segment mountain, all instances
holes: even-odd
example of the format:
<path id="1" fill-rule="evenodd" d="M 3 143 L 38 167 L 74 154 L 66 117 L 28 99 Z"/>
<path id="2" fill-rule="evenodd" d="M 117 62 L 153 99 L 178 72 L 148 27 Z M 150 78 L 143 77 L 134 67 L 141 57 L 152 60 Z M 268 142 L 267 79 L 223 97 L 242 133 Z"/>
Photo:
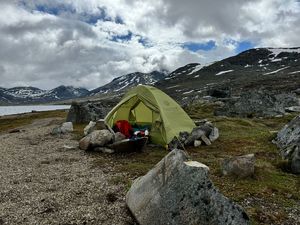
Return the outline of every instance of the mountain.
<path id="1" fill-rule="evenodd" d="M 109 83 L 105 85 L 95 89 L 90 92 L 91 96 L 103 94 L 114 93 L 123 93 L 128 89 L 139 84 L 154 85 L 156 82 L 165 78 L 167 73 L 166 71 L 162 72 L 154 71 L 150 73 L 145 73 L 137 72 L 128 74 L 118 77 L 114 79 Z"/>
<path id="2" fill-rule="evenodd" d="M 60 86 L 51 90 L 42 90 L 38 88 L 32 87 L 20 87 L 8 88 L 8 89 L 0 87 L 0 104 L 21 104 L 38 103 L 42 103 L 54 101 L 70 99 L 87 96 L 89 91 L 83 88 L 75 88 L 71 86 Z"/>
<path id="3" fill-rule="evenodd" d="M 215 90 L 229 90 L 233 95 L 237 95 L 243 91 L 262 88 L 273 90 L 281 90 L 288 91 L 297 89 L 300 85 L 300 48 L 258 48 L 245 51 L 235 56 L 224 59 L 207 65 L 193 64 L 189 64 L 176 70 L 170 74 L 164 79 L 157 82 L 155 85 L 177 99 L 184 99 L 193 98 L 201 96 L 209 95 Z"/>

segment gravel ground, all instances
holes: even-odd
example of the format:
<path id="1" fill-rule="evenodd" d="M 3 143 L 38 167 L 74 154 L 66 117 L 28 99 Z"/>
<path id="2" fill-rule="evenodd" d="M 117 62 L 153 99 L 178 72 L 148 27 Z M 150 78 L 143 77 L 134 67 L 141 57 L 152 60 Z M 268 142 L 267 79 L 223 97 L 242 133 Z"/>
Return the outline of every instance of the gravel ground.
<path id="1" fill-rule="evenodd" d="M 125 205 L 125 201 L 126 187 L 122 184 L 115 185 L 110 182 L 112 176 L 122 176 L 122 174 L 117 174 L 112 170 L 93 166 L 93 161 L 100 155 L 94 154 L 88 154 L 82 151 L 77 148 L 78 142 L 72 139 L 72 135 L 64 135 L 60 137 L 54 137 L 50 135 L 50 132 L 55 125 L 53 119 L 38 120 L 26 127 L 20 133 L 0 134 L 0 225 L 5 224 L 75 224 L 135 224 Z M 67 149 L 63 145 L 75 146 L 75 149 Z M 107 162 L 107 166 L 113 166 L 113 162 Z"/>

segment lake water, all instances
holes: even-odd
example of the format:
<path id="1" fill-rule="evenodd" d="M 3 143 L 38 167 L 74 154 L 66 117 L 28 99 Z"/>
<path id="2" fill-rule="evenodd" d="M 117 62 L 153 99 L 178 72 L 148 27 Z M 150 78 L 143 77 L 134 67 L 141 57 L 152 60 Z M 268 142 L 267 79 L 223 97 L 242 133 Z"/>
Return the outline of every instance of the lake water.
<path id="1" fill-rule="evenodd" d="M 12 115 L 16 114 L 32 112 L 33 110 L 36 111 L 49 111 L 61 109 L 69 109 L 70 107 L 70 105 L 27 105 L 23 106 L 0 106 L 0 116 L 7 115 Z"/>

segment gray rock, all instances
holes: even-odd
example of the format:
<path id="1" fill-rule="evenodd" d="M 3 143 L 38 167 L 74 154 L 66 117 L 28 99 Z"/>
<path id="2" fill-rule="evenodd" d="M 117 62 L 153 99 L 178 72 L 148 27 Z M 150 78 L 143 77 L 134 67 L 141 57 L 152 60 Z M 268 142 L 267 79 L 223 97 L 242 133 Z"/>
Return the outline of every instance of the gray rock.
<path id="1" fill-rule="evenodd" d="M 96 125 L 97 129 L 101 129 L 99 130 L 103 129 L 107 129 L 106 124 L 104 119 L 100 119 L 96 121 Z"/>
<path id="2" fill-rule="evenodd" d="M 205 124 L 205 123 L 209 121 L 207 119 L 203 119 L 201 120 L 196 120 L 193 122 L 197 125 L 195 126 L 200 126 Z"/>
<path id="3" fill-rule="evenodd" d="M 112 102 L 104 101 L 102 102 L 81 102 L 83 103 L 73 102 L 72 104 L 68 114 L 67 119 L 68 122 L 79 123 L 87 123 L 91 121 L 96 121 L 102 118 L 104 118 L 116 103 L 117 102 Z"/>
<path id="4" fill-rule="evenodd" d="M 285 112 L 285 108 L 287 107 L 300 105 L 299 101 L 295 94 L 276 93 L 270 92 L 266 90 L 259 90 L 257 91 L 249 91 L 243 92 L 239 98 L 232 98 L 226 101 L 224 107 L 221 107 L 215 110 L 215 115 L 220 116 L 228 116 L 251 117 L 273 117 L 277 115 L 283 115 Z"/>
<path id="5" fill-rule="evenodd" d="M 206 138 L 204 137 L 209 137 L 209 136 L 213 130 L 214 129 L 210 126 L 205 124 L 194 128 L 191 133 L 188 137 L 186 141 L 183 143 L 186 145 L 191 145 L 193 144 L 195 140 L 202 140 L 206 143 L 210 143 L 210 141 Z M 205 139 L 204 141 L 202 138 L 202 136 Z"/>
<path id="6" fill-rule="evenodd" d="M 219 132 L 218 128 L 214 127 L 213 128 L 211 132 L 208 137 L 210 138 L 208 139 L 212 142 L 216 141 L 219 137 Z"/>
<path id="7" fill-rule="evenodd" d="M 300 174 L 300 144 L 298 145 L 297 145 L 291 156 L 291 160 L 290 161 L 291 165 L 291 169 L 292 173 L 299 174 Z"/>
<path id="8" fill-rule="evenodd" d="M 175 149 L 165 157 L 151 170 L 144 176 L 135 180 L 126 196 L 126 203 L 132 213 L 140 225 L 154 225 L 167 224 L 171 225 L 184 224 L 195 224 L 228 225 L 226 224 L 239 225 L 250 224 L 248 216 L 240 206 L 230 200 L 219 192 L 214 186 L 209 178 L 209 169 L 206 165 L 193 161 L 188 161 L 187 154 L 183 151 Z"/>
<path id="9" fill-rule="evenodd" d="M 113 135 L 110 131 L 106 130 L 96 130 L 94 131 L 83 138 L 79 141 L 79 148 L 83 150 L 89 150 L 98 147 L 102 147 L 106 145 L 111 143 L 113 139 Z"/>
<path id="10" fill-rule="evenodd" d="M 203 136 L 204 135 L 205 137 L 205 130 L 204 132 L 201 128 L 201 126 L 194 128 L 189 136 L 184 143 L 184 144 L 188 146 L 193 144 L 195 140 L 199 140 L 201 136 Z"/>
<path id="11" fill-rule="evenodd" d="M 207 145 L 211 145 L 211 141 L 204 135 L 203 135 L 199 138 Z"/>
<path id="12" fill-rule="evenodd" d="M 61 131 L 62 133 L 66 133 L 73 132 L 73 126 L 72 122 L 66 122 L 64 123 L 63 123 L 61 127 Z"/>
<path id="13" fill-rule="evenodd" d="M 286 107 L 285 110 L 287 112 L 300 112 L 300 106 L 293 106 L 289 107 Z"/>
<path id="14" fill-rule="evenodd" d="M 194 143 L 194 147 L 199 147 L 202 143 L 203 142 L 199 140 L 195 140 Z"/>
<path id="15" fill-rule="evenodd" d="M 96 122 L 90 121 L 88 125 L 84 128 L 84 134 L 85 136 L 89 134 L 96 129 Z"/>
<path id="16" fill-rule="evenodd" d="M 126 136 L 123 134 L 119 132 L 118 132 L 114 134 L 114 142 L 118 142 L 123 140 L 126 139 Z"/>
<path id="17" fill-rule="evenodd" d="M 254 154 L 249 154 L 247 155 L 246 155 L 235 157 L 228 159 L 223 160 L 222 165 L 222 174 L 224 175 L 228 175 L 235 176 L 240 178 L 244 178 L 253 176 L 254 175 L 255 165 L 255 158 Z"/>
<path id="18" fill-rule="evenodd" d="M 299 141 L 300 143 L 300 116 L 297 116 L 291 121 L 287 124 L 278 132 L 277 136 L 273 142 L 281 149 L 281 153 L 282 155 L 285 159 L 289 159 L 292 154 L 293 148 Z"/>
<path id="19" fill-rule="evenodd" d="M 62 134 L 62 132 L 61 127 L 56 127 L 52 129 L 51 134 L 52 135 L 58 135 Z"/>

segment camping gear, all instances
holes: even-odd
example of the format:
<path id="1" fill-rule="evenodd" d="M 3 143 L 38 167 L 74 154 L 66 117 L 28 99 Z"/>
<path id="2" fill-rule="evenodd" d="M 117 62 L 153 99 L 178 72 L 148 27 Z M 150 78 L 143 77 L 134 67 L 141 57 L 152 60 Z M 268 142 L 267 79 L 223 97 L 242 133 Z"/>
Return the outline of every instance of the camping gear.
<path id="1" fill-rule="evenodd" d="M 132 136 L 133 132 L 132 126 L 130 124 L 127 120 L 118 120 L 115 124 L 113 128 L 114 131 L 116 132 L 120 132 L 125 135 L 126 138 L 130 138 Z"/>
<path id="2" fill-rule="evenodd" d="M 123 98 L 108 114 L 105 118 L 106 123 L 112 128 L 118 120 L 127 120 L 131 124 L 146 125 L 150 127 L 149 132 L 149 136 L 152 143 L 158 144 L 165 146 L 170 143 L 174 136 L 178 136 L 181 131 L 191 132 L 195 125 L 191 118 L 186 113 L 173 99 L 163 92 L 155 87 L 144 85 L 138 85 L 130 90 Z"/>
<path id="3" fill-rule="evenodd" d="M 107 147 L 114 150 L 114 151 L 118 153 L 127 152 L 137 152 L 142 151 L 146 144 L 148 139 L 148 137 L 137 137 L 135 138 L 129 139 L 125 139 L 121 141 L 108 145 Z"/>

